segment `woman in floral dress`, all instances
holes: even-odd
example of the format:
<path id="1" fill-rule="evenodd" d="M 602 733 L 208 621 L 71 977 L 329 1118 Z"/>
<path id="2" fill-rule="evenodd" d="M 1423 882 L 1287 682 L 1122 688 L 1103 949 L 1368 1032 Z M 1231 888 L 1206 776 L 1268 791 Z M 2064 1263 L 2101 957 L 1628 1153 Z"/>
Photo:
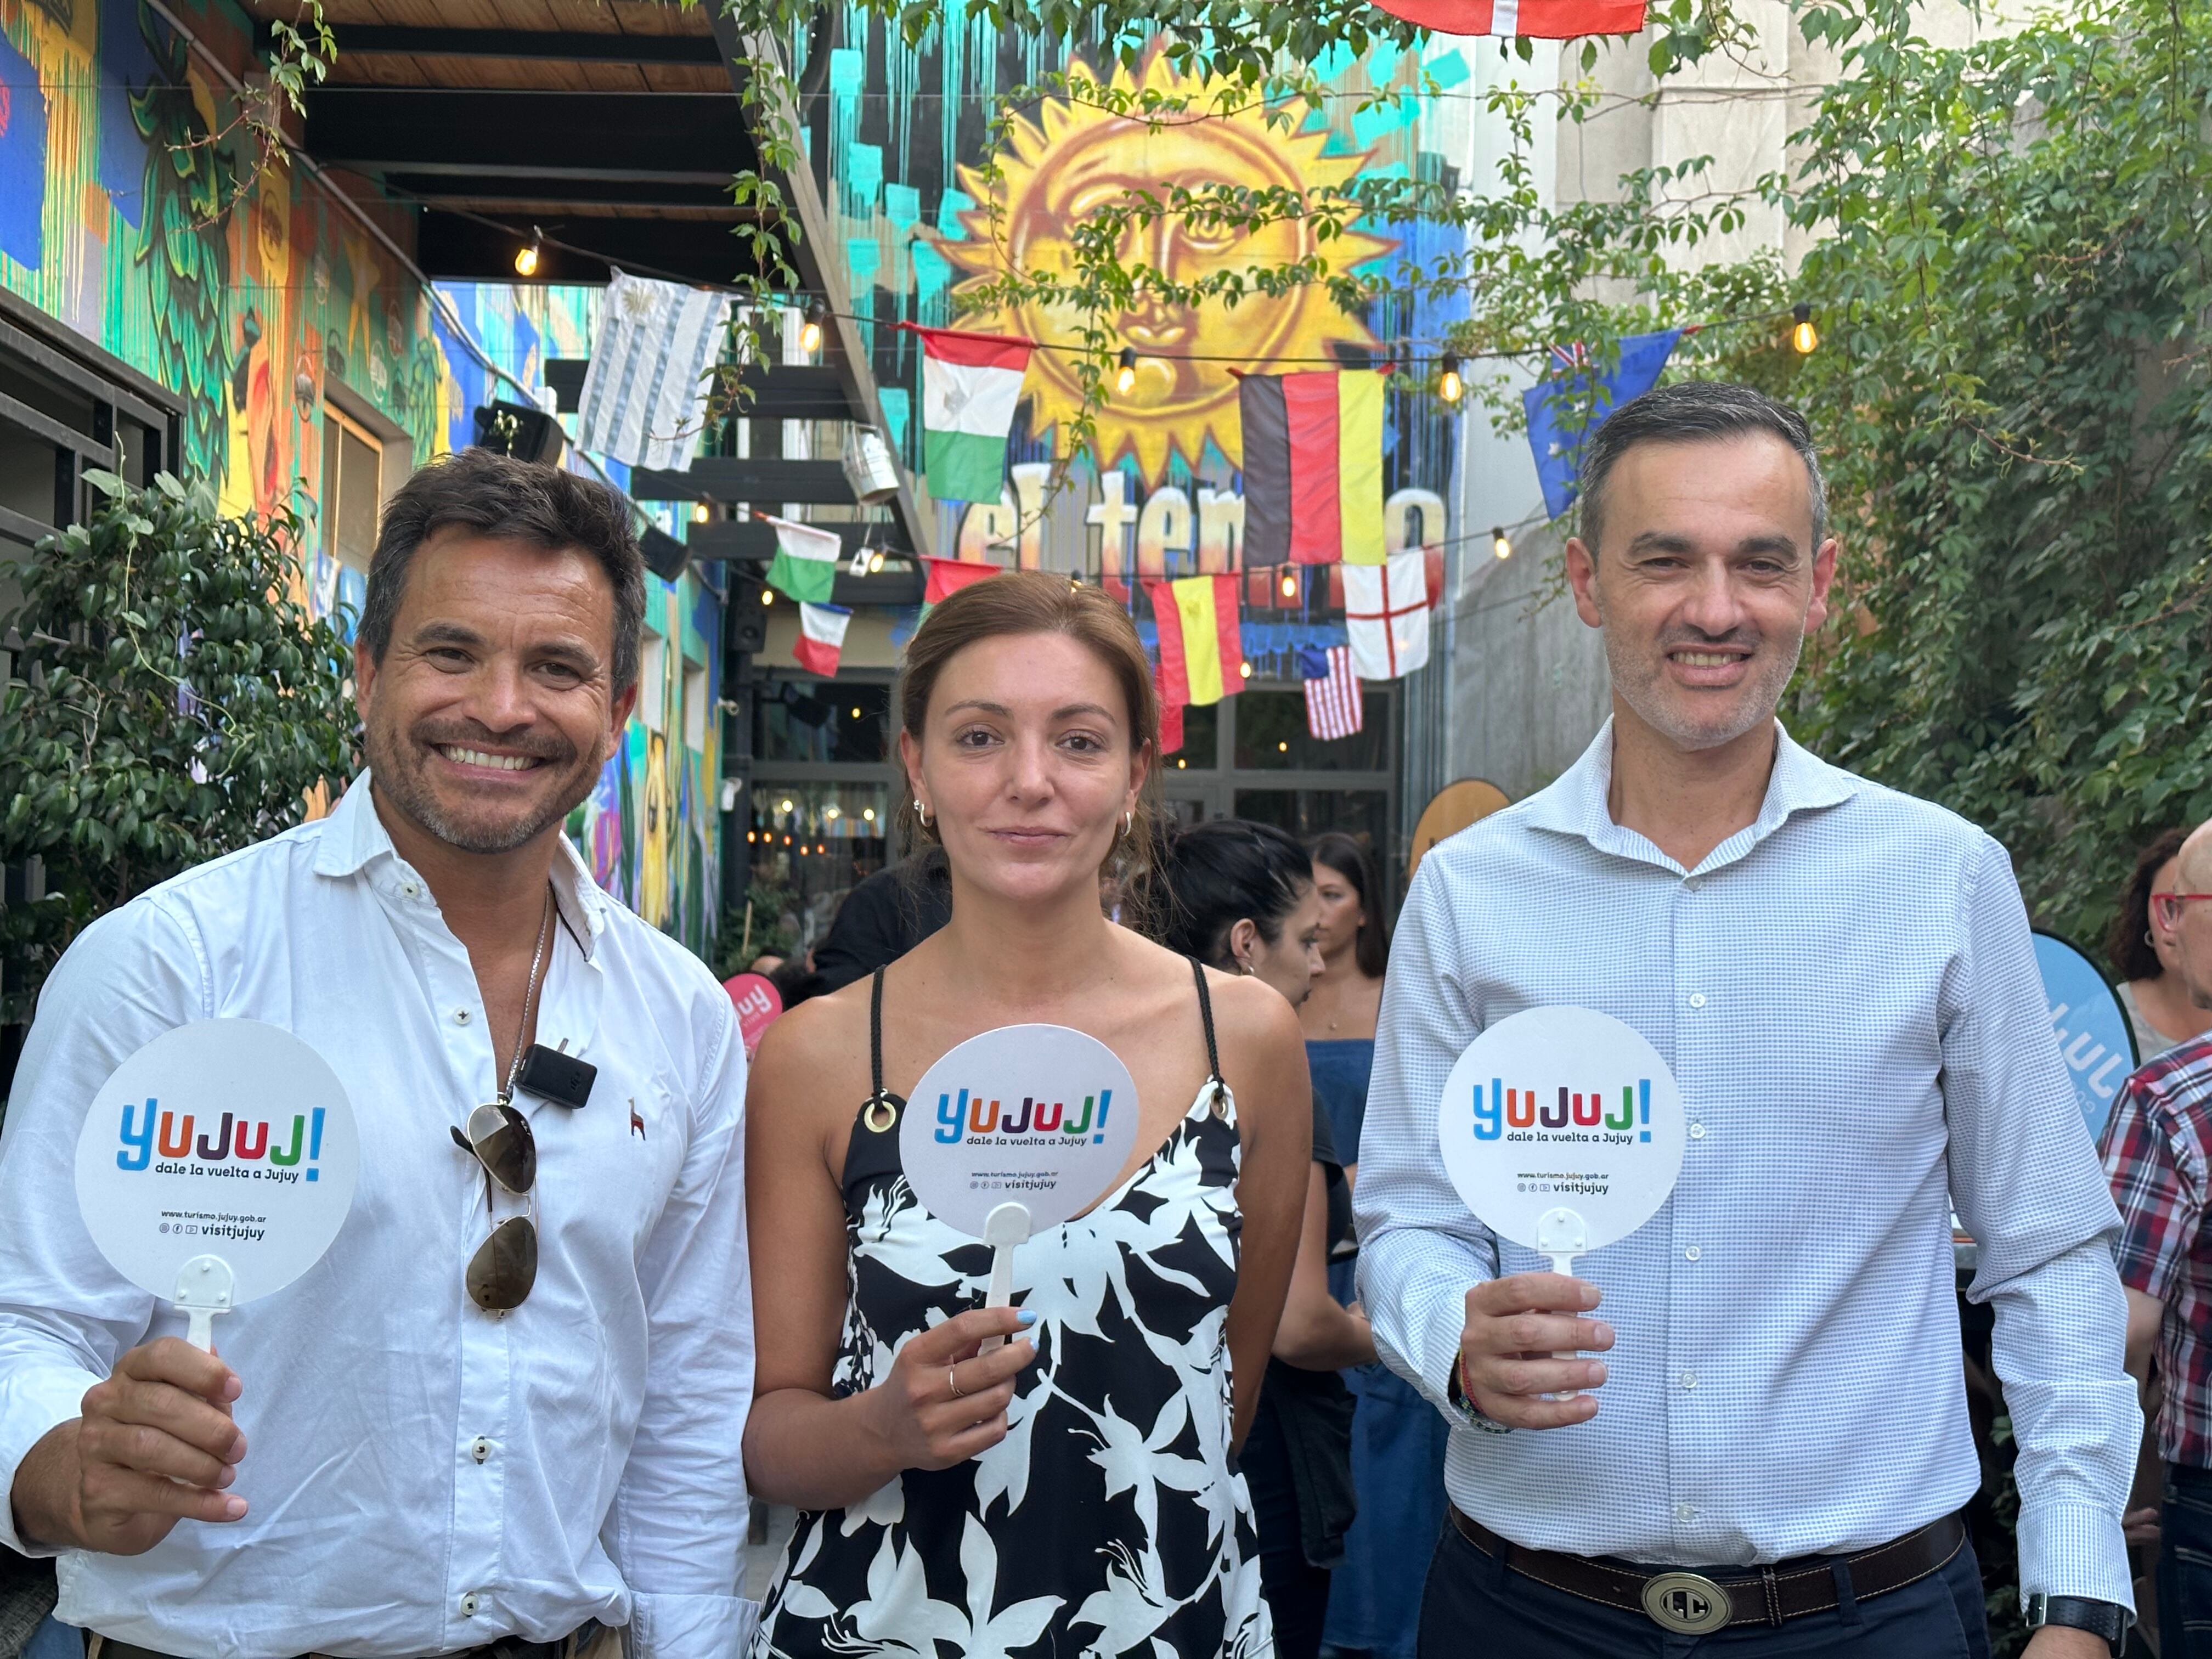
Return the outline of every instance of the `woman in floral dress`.
<path id="1" fill-rule="evenodd" d="M 772 1028 L 757 1061 L 749 1105 L 748 1192 L 760 1358 L 744 1455 L 753 1492 L 803 1511 L 751 1649 L 757 1659 L 827 1655 L 975 1659 L 1143 1655 L 1149 1659 L 1259 1659 L 1273 1647 L 1260 1589 L 1249 1501 L 1231 1452 L 1250 1420 L 1293 1261 L 1305 1184 L 1311 1113 L 1295 1014 L 1267 987 L 1207 971 L 1106 918 L 1101 876 L 1112 874 L 1125 919 L 1146 915 L 1158 708 L 1134 627 L 1104 594 L 1046 574 L 1011 573 L 956 592 L 916 632 L 898 699 L 912 834 L 943 846 L 952 877 L 951 921 L 881 975 L 799 1007 Z M 981 1308 L 994 1252 L 931 1215 L 906 1182 L 898 1158 L 901 1097 L 941 1054 L 983 1030 L 1028 1022 L 1074 1026 L 1111 1047 L 1132 1073 L 1140 1105 L 1134 1155 L 1116 1184 L 1090 1212 L 1016 1249 L 1014 1308 Z"/>

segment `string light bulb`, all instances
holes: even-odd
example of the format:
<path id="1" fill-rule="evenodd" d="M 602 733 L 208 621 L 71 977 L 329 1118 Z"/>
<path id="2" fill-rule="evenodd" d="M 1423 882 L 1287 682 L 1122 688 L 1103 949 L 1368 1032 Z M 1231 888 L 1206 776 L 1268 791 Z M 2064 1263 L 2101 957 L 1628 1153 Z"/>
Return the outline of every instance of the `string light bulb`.
<path id="1" fill-rule="evenodd" d="M 810 356 L 820 351 L 823 341 L 823 325 L 828 315 L 825 305 L 819 298 L 810 302 L 800 333 L 801 351 Z"/>
<path id="2" fill-rule="evenodd" d="M 1119 356 L 1115 385 L 1118 394 L 1126 395 L 1133 390 L 1136 381 L 1137 356 L 1133 346 L 1124 346 Z"/>
<path id="3" fill-rule="evenodd" d="M 1447 354 L 1441 359 L 1441 371 L 1438 384 L 1438 395 L 1447 405 L 1457 405 L 1464 394 L 1464 385 L 1455 355 Z"/>
<path id="4" fill-rule="evenodd" d="M 1240 677 L 1245 679 L 1249 679 L 1252 677 L 1253 672 L 1251 664 L 1248 661 L 1240 663 Z"/>
<path id="5" fill-rule="evenodd" d="M 542 244 L 538 237 L 534 234 L 532 240 L 518 248 L 514 258 L 514 268 L 518 276 L 526 278 L 535 276 L 539 265 Z"/>
<path id="6" fill-rule="evenodd" d="M 1509 559 L 1513 554 L 1513 545 L 1503 527 L 1493 526 L 1491 532 L 1492 549 L 1495 557 L 1500 560 Z"/>
<path id="7" fill-rule="evenodd" d="M 774 592 L 772 589 L 763 587 L 761 592 L 761 602 L 763 606 L 772 605 L 774 599 Z"/>
<path id="8" fill-rule="evenodd" d="M 1285 599 L 1296 599 L 1298 595 L 1298 585 L 1295 574 L 1286 571 L 1280 580 L 1280 592 Z"/>
<path id="9" fill-rule="evenodd" d="M 708 503 L 702 501 L 695 505 L 691 516 L 694 523 L 702 524 L 711 521 L 711 509 Z"/>
<path id="10" fill-rule="evenodd" d="M 1820 339 L 1818 331 L 1811 319 L 1811 307 L 1808 303 L 1800 302 L 1792 307 L 1792 314 L 1795 320 L 1790 335 L 1791 347 L 1799 356 L 1809 356 L 1817 349 Z"/>

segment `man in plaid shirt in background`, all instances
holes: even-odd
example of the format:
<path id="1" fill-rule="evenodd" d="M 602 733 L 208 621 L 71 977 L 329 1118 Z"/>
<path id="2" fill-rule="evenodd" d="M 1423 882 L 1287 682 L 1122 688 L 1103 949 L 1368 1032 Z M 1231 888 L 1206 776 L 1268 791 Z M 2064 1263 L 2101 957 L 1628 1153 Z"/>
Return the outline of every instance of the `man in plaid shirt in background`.
<path id="1" fill-rule="evenodd" d="M 2154 1349 L 2165 1390 L 2156 1433 L 2166 1471 L 2158 1592 L 2161 1659 L 2212 1659 L 2212 1237 L 2203 1228 L 2212 1190 L 2212 1031 L 2170 1049 L 2136 1073 L 2124 1086 L 2100 1147 L 2123 1218 L 2117 1263 L 2128 1296 L 2128 1365 L 2139 1378 Z M 2212 1007 L 2212 822 L 2193 831 L 2179 854 L 2177 890 L 2151 895 L 2152 915 L 2178 942 L 2180 975 L 2195 1003 Z"/>

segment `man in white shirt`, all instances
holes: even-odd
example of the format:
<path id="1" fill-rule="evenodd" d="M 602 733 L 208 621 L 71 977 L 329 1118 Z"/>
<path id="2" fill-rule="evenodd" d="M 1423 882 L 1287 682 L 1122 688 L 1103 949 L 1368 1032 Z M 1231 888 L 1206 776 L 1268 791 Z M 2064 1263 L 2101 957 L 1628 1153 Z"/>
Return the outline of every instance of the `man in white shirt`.
<path id="1" fill-rule="evenodd" d="M 1565 549 L 1578 614 L 1605 634 L 1613 718 L 1558 782 L 1431 849 L 1413 882 L 1394 940 L 1358 1165 L 1359 1285 L 1384 1359 L 1452 1418 L 1445 1480 L 1453 1509 L 1426 1585 L 1421 1653 L 1460 1654 L 1472 1633 L 1515 1659 L 1675 1659 L 1692 1651 L 1829 1659 L 1961 1659 L 1989 1653 L 1982 1585 L 1958 1513 L 1981 1482 L 1966 1412 L 1949 1218 L 1953 1205 L 1980 1244 L 1972 1297 L 1995 1307 L 1994 1355 L 2018 1449 L 2020 1583 L 2033 1659 L 2091 1659 L 2118 1650 L 2131 1610 L 2122 1512 L 2142 1430 L 2132 1384 L 2121 1370 L 2124 1310 L 2112 1250 L 2118 1222 L 2053 1035 L 2021 898 L 2003 848 L 1953 814 L 1832 768 L 1792 742 L 1774 717 L 1808 630 L 1822 622 L 1835 560 L 1814 447 L 1802 416 L 1744 386 L 1684 382 L 1624 404 L 1592 437 L 1583 465 L 1583 534 Z M 1632 1025 L 1667 1060 L 1689 1119 L 1679 1184 L 1650 1222 L 1561 1275 L 1473 1218 L 1446 1176 L 1437 1138 L 1446 1075 L 1479 1032 L 1525 1008 L 1592 1007 Z"/>
<path id="2" fill-rule="evenodd" d="M 702 963 L 601 892 L 561 830 L 611 751 L 636 697 L 644 578 L 620 497 L 575 477 L 473 449 L 422 468 L 386 507 L 354 662 L 368 767 L 330 816 L 168 881 L 87 928 L 45 986 L 0 1144 L 0 1546 L 60 1556 L 60 1619 L 93 1632 L 105 1659 L 289 1659 L 308 1654 L 400 1659 L 459 1653 L 534 1659 L 615 1652 L 620 1626 L 633 1659 L 738 1654 L 753 1613 L 737 1589 L 747 1503 L 738 1448 L 753 1380 L 740 1129 L 746 1063 L 729 1000 Z M 73 1199 L 74 1150 L 89 1102 L 120 1061 L 167 1029 L 218 1017 L 269 1021 L 313 1045 L 344 1080 L 359 1125 L 362 1169 L 351 1212 L 330 1253 L 295 1283 L 221 1322 L 218 1358 L 186 1345 L 180 1316 L 121 1279 L 96 1252 Z M 525 1068 L 533 1047 L 596 1067 L 587 1091 Z"/>

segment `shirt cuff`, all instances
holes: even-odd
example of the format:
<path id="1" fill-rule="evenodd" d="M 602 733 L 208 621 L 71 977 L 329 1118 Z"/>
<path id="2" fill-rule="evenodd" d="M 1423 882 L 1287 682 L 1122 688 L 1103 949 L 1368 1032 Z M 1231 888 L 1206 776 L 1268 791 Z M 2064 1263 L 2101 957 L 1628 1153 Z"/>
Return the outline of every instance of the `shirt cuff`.
<path id="1" fill-rule="evenodd" d="M 1388 1366 L 1412 1385 L 1456 1426 L 1476 1426 L 1470 1407 L 1462 1402 L 1456 1384 L 1456 1367 L 1466 1323 L 1464 1294 L 1469 1285 L 1409 1322 L 1408 1341 L 1420 1352 L 1407 1354 L 1392 1343 L 1380 1324 L 1371 1322 L 1379 1354 Z"/>
<path id="2" fill-rule="evenodd" d="M 83 1395 L 104 1379 L 76 1368 L 53 1367 L 0 1373 L 0 1545 L 31 1559 L 49 1559 L 61 1554 L 64 1549 L 29 1541 L 17 1535 L 12 1496 L 18 1468 L 36 1444 L 55 1427 L 82 1416 Z"/>
<path id="3" fill-rule="evenodd" d="M 2019 1580 L 2023 1607 L 2029 1594 L 2039 1591 L 2049 1596 L 2070 1596 L 2118 1603 L 2133 1611 L 2135 1605 L 2125 1541 L 2118 1516 L 2091 1505 L 2067 1504 L 2023 1507 L 2017 1526 Z"/>
<path id="4" fill-rule="evenodd" d="M 747 1651 L 758 1615 L 758 1604 L 736 1595 L 633 1593 L 631 1621 L 625 1642 L 627 1659 L 695 1659 L 701 1655 L 742 1656 Z"/>

